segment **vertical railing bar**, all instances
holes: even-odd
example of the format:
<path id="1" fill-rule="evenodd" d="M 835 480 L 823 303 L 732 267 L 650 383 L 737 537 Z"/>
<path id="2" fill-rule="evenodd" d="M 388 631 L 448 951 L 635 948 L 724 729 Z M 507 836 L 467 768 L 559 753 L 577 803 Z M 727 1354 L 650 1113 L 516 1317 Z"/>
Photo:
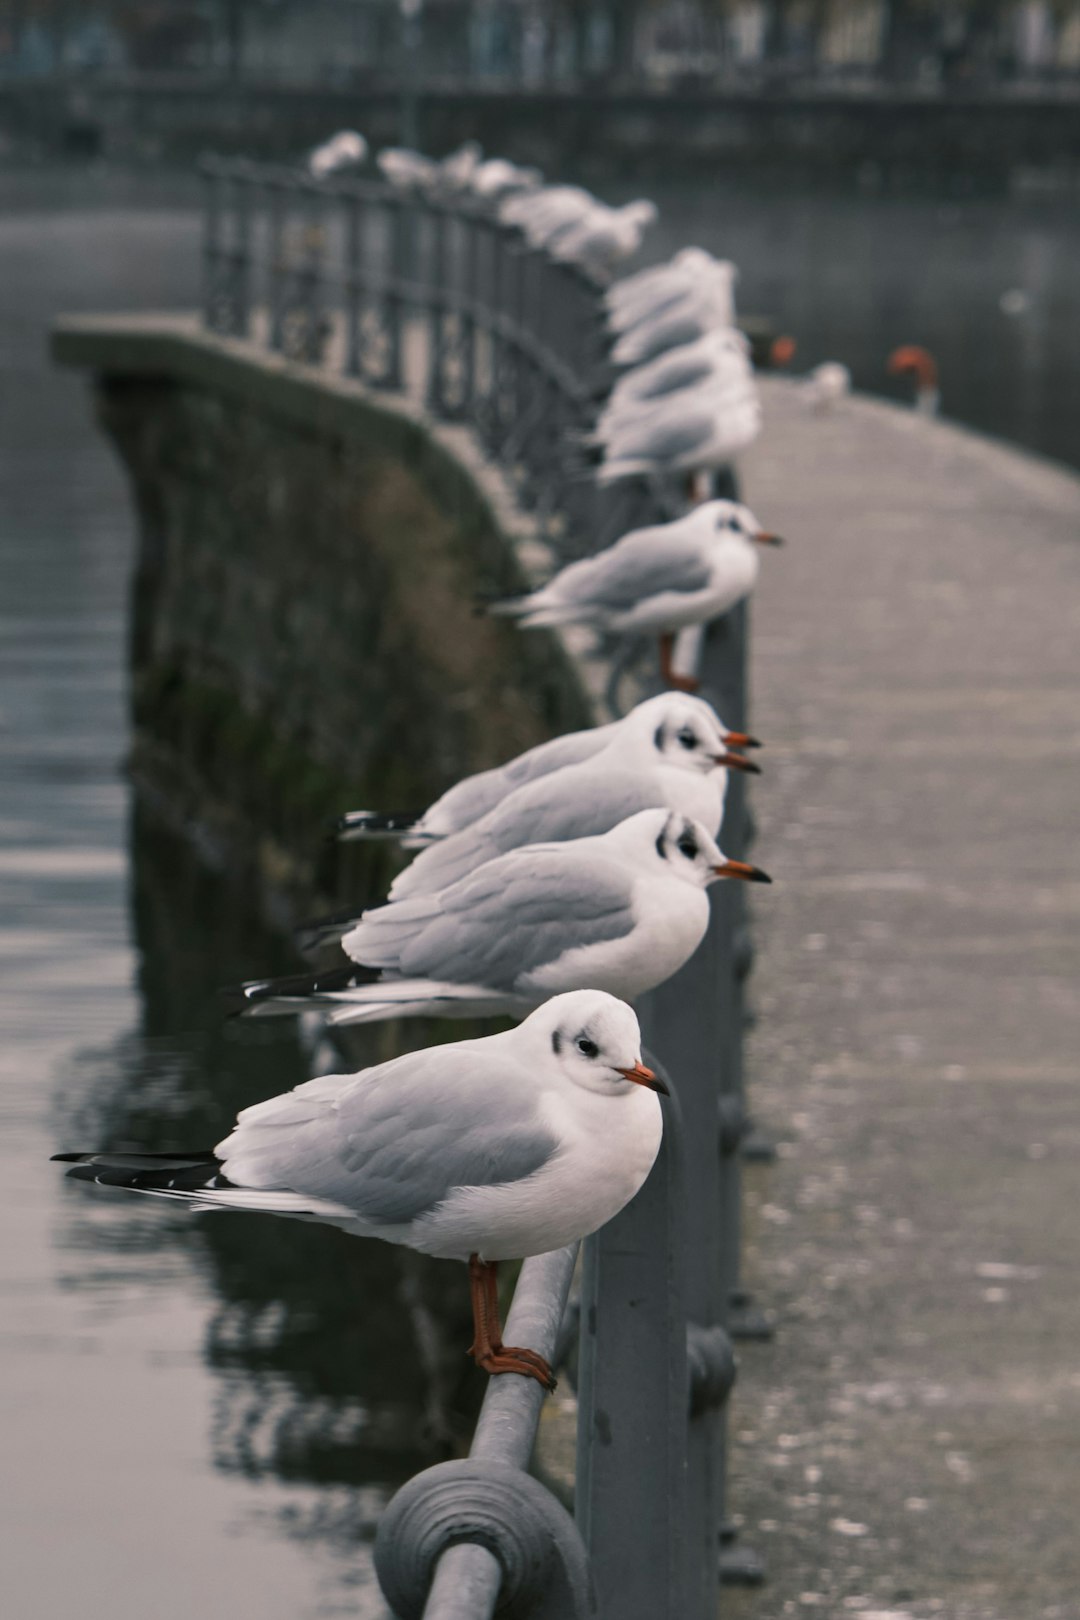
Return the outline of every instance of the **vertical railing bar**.
<path id="1" fill-rule="evenodd" d="M 362 220 L 361 213 L 364 205 L 359 195 L 352 193 L 343 199 L 345 238 L 345 271 L 344 292 L 346 304 L 346 374 L 357 378 L 363 374 L 361 347 L 361 293 L 360 270 Z"/>

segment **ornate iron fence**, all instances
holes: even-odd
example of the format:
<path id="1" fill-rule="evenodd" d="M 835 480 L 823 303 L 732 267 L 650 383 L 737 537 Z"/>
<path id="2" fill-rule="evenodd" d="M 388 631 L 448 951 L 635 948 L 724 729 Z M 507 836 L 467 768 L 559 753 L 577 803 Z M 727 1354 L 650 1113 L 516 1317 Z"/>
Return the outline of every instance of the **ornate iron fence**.
<path id="1" fill-rule="evenodd" d="M 611 1620 L 714 1620 L 725 1488 L 725 1403 L 736 1373 L 728 1330 L 739 1269 L 740 1145 L 746 1124 L 742 1082 L 743 987 L 752 960 L 742 884 L 714 887 L 711 930 L 691 963 L 638 1007 L 647 1043 L 674 1077 L 660 1159 L 630 1208 L 584 1245 L 580 1306 L 575 1522 L 526 1472 L 543 1396 L 536 1382 L 512 1377 L 492 1379 L 468 1462 L 427 1470 L 394 1498 L 379 1533 L 378 1571 L 396 1614 L 438 1620 L 482 1620 L 508 1601 L 517 1615 L 557 1620 L 598 1612 Z M 204 319 L 217 334 L 262 343 L 292 362 L 327 367 L 375 388 L 409 393 L 435 417 L 466 424 L 538 517 L 557 556 L 593 553 L 635 523 L 660 521 L 681 511 L 684 489 L 657 481 L 601 490 L 589 476 L 576 439 L 592 425 L 607 379 L 600 283 L 545 256 L 479 206 L 401 194 L 365 179 L 321 184 L 291 170 L 217 159 L 207 163 Z M 553 1354 L 575 1263 L 571 1250 L 526 1262 L 517 1289 L 507 1338 Z M 730 727 L 745 730 L 748 617 L 744 606 L 710 629 L 702 661 L 703 686 Z M 741 858 L 751 838 L 743 781 L 731 781 L 722 839 L 727 854 Z"/>

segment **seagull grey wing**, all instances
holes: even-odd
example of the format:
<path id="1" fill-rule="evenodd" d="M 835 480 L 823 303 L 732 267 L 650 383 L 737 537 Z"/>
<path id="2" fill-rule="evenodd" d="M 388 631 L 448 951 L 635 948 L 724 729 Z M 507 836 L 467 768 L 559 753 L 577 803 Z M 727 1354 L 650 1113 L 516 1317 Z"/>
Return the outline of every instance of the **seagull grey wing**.
<path id="1" fill-rule="evenodd" d="M 590 756 L 607 743 L 609 728 L 605 726 L 569 733 L 538 744 L 504 765 L 469 777 L 448 790 L 429 810 L 426 815 L 439 829 L 456 830 L 470 825 L 498 805 L 507 794 L 522 784 Z"/>
<path id="2" fill-rule="evenodd" d="M 539 1116 L 534 1095 L 514 1086 L 506 1058 L 478 1050 L 472 1042 L 421 1050 L 352 1077 L 326 1077 L 246 1112 L 223 1149 L 227 1174 L 263 1186 L 274 1185 L 341 1204 L 375 1227 L 405 1224 L 431 1210 L 458 1187 L 496 1185 L 521 1180 L 540 1169 L 558 1148 L 557 1138 Z"/>
<path id="3" fill-rule="evenodd" d="M 524 786 L 505 800 L 484 822 L 485 837 L 495 842 L 504 853 L 524 845 L 571 840 L 604 834 L 639 810 L 655 807 L 663 803 L 651 774 L 618 769 L 592 759 Z"/>
<path id="4" fill-rule="evenodd" d="M 691 455 L 709 442 L 716 425 L 716 412 L 701 408 L 678 415 L 667 414 L 662 418 L 653 420 L 646 416 L 630 424 L 613 436 L 607 447 L 611 458 L 628 459 L 638 458 L 668 462 L 677 461 Z"/>
<path id="5" fill-rule="evenodd" d="M 534 1096 L 524 1097 L 507 1080 L 505 1061 L 493 1055 L 441 1049 L 441 1064 L 400 1059 L 367 1085 L 358 1085 L 343 1097 L 337 1109 L 341 1168 L 347 1178 L 326 1195 L 347 1203 L 369 1221 L 388 1225 L 409 1222 L 429 1212 L 457 1188 L 499 1185 L 523 1180 L 541 1168 L 558 1149 L 558 1139 L 540 1117 Z M 446 1073 L 447 1053 L 464 1066 L 451 1084 Z"/>
<path id="6" fill-rule="evenodd" d="M 594 583 L 594 598 L 609 610 L 630 609 L 642 601 L 665 592 L 693 593 L 706 588 L 711 578 L 708 559 L 699 544 L 691 539 L 678 540 L 673 536 L 664 536 L 661 530 L 645 530 L 625 538 L 596 560 L 607 564 Z"/>
<path id="7" fill-rule="evenodd" d="M 594 848 L 553 844 L 527 846 L 489 862 L 439 895 L 440 909 L 401 949 L 398 972 L 409 977 L 440 978 L 518 993 L 519 983 L 572 948 L 596 945 L 628 935 L 635 927 L 631 878 L 624 867 Z"/>

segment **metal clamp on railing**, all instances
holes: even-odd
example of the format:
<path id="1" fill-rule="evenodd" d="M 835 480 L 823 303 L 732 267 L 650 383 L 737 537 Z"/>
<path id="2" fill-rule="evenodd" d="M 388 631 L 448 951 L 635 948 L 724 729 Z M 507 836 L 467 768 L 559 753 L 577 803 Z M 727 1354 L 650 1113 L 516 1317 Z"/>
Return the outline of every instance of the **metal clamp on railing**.
<path id="1" fill-rule="evenodd" d="M 526 1472 L 533 1450 L 544 1392 L 537 1381 L 508 1373 L 490 1380 L 467 1461 L 442 1463 L 418 1475 L 397 1493 L 380 1521 L 375 1550 L 376 1569 L 383 1592 L 399 1620 L 486 1620 L 498 1605 L 527 1620 L 579 1620 L 595 1612 L 587 1554 L 572 1518 L 551 1494 Z M 505 1328 L 508 1342 L 528 1345 L 549 1360 L 553 1357 L 577 1256 L 577 1245 L 524 1263 Z"/>

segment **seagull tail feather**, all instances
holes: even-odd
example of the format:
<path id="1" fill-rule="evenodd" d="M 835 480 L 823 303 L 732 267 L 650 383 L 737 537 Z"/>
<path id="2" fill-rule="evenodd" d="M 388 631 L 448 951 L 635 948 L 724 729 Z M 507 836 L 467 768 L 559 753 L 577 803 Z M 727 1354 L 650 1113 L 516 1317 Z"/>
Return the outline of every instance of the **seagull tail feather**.
<path id="1" fill-rule="evenodd" d="M 340 841 L 377 840 L 399 840 L 409 835 L 421 817 L 415 812 L 386 812 L 359 810 L 343 814 L 334 824 L 334 831 Z"/>
<path id="2" fill-rule="evenodd" d="M 246 982 L 237 987 L 229 987 L 221 992 L 229 1016 L 261 1016 L 294 1014 L 319 1005 L 321 996 L 338 994 L 377 982 L 379 971 L 351 962 L 336 967 L 315 972 Z"/>
<path id="3" fill-rule="evenodd" d="M 69 1164 L 68 1178 L 122 1188 L 178 1202 L 192 1209 L 235 1209 L 336 1221 L 349 1218 L 350 1210 L 328 1201 L 286 1189 L 248 1187 L 231 1182 L 221 1169 L 223 1161 L 212 1152 L 185 1154 L 147 1154 L 103 1151 L 99 1152 L 55 1154 L 53 1160 Z"/>

